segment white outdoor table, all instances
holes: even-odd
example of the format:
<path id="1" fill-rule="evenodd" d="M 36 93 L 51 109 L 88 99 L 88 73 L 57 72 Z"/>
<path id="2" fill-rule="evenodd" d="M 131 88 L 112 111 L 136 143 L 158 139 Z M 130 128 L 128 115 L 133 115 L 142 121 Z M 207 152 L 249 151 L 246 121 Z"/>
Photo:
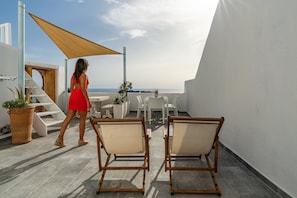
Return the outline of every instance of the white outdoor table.
<path id="1" fill-rule="evenodd" d="M 110 97 L 108 96 L 90 96 L 89 98 L 92 105 L 92 109 L 94 109 L 99 112 L 101 111 L 102 102 L 110 99 Z"/>

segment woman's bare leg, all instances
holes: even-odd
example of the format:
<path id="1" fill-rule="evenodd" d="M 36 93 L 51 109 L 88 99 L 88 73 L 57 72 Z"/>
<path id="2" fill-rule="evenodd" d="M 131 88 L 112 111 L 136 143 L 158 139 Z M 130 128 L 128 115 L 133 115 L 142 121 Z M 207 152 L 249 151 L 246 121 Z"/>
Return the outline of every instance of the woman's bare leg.
<path id="1" fill-rule="evenodd" d="M 80 147 L 81 146 L 86 144 L 89 143 L 84 140 L 85 129 L 86 123 L 87 111 L 79 111 L 80 118 L 79 131 L 79 139 L 78 143 Z"/>
<path id="2" fill-rule="evenodd" d="M 66 117 L 63 122 L 61 127 L 60 132 L 55 144 L 57 146 L 62 147 L 67 146 L 64 143 L 64 136 L 66 129 L 70 122 L 73 118 L 75 115 L 76 111 L 72 110 L 69 110 L 67 113 Z"/>

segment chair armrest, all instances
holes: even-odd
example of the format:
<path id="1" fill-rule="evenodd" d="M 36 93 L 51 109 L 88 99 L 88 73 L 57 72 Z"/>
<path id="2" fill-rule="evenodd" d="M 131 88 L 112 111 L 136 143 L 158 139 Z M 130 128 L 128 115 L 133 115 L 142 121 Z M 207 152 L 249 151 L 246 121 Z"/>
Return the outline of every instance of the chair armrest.
<path id="1" fill-rule="evenodd" d="M 163 133 L 163 138 L 166 139 L 167 135 L 167 128 L 164 128 Z"/>
<path id="2" fill-rule="evenodd" d="M 152 133 L 151 129 L 147 129 L 146 134 L 146 136 L 147 134 L 150 140 L 151 137 L 151 133 Z"/>

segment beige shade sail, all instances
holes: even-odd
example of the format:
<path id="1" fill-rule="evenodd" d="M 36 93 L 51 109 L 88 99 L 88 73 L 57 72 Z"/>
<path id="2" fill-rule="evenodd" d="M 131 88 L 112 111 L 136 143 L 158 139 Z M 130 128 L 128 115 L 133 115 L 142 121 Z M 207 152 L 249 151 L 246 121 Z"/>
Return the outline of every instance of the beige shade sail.
<path id="1" fill-rule="evenodd" d="M 53 24 L 30 13 L 28 13 L 33 19 L 50 38 L 62 51 L 66 56 L 68 59 L 81 57 L 86 56 L 98 55 L 117 54 L 122 54 L 118 52 L 107 48 L 103 46 L 91 41 L 72 33 Z"/>

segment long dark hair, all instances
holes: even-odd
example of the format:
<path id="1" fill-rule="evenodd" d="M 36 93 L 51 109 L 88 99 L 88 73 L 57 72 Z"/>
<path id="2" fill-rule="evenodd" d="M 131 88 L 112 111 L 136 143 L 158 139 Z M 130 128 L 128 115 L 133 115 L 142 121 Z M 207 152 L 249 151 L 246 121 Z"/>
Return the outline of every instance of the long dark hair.
<path id="1" fill-rule="evenodd" d="M 86 70 L 87 70 L 88 66 L 88 61 L 85 59 L 79 58 L 81 59 L 78 59 L 75 66 L 75 70 L 73 74 L 75 78 L 76 81 L 78 81 L 81 74 Z"/>

